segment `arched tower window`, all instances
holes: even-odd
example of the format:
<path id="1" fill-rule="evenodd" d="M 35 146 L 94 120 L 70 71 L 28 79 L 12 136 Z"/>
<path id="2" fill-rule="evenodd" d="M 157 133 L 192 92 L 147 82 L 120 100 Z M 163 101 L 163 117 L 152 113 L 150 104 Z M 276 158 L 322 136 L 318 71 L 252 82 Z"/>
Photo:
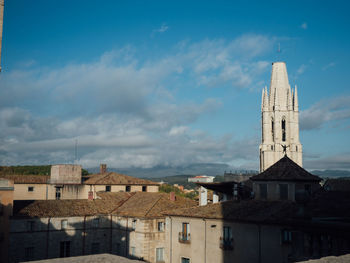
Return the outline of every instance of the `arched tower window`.
<path id="1" fill-rule="evenodd" d="M 286 126 L 285 119 L 282 119 L 281 128 L 282 126 L 282 141 L 286 141 Z"/>
<path id="2" fill-rule="evenodd" d="M 274 121 L 272 118 L 271 123 L 271 129 L 272 141 L 274 141 Z"/>

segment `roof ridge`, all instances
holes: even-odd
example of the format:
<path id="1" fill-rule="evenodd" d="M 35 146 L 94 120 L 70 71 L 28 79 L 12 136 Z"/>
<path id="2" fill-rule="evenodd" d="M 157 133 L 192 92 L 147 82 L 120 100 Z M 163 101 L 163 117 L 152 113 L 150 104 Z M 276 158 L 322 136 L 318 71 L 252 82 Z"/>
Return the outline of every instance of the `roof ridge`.
<path id="1" fill-rule="evenodd" d="M 95 184 L 99 182 L 99 181 L 103 179 L 112 173 L 113 172 L 107 172 L 105 175 L 101 174 L 102 175 L 103 175 L 102 177 L 95 181 Z"/>
<path id="2" fill-rule="evenodd" d="M 122 201 L 121 202 L 117 207 L 110 212 L 112 214 L 114 212 L 123 205 L 133 196 L 137 193 L 135 192 L 133 193 L 129 193 L 128 192 L 129 196 L 126 200 Z"/>
<path id="3" fill-rule="evenodd" d="M 145 218 L 155 206 L 160 200 L 160 198 L 161 200 L 163 196 L 162 195 L 158 198 L 157 202 L 156 200 L 155 202 L 152 206 L 147 212 L 145 215 Z"/>

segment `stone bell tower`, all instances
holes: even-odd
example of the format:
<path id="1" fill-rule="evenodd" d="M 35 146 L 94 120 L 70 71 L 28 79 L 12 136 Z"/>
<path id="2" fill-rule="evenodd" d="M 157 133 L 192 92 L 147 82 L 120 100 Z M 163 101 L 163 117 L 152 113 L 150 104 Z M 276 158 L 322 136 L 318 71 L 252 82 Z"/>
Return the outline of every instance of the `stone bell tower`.
<path id="1" fill-rule="evenodd" d="M 302 166 L 302 146 L 299 140 L 299 115 L 298 104 L 297 87 L 293 90 L 291 90 L 288 79 L 286 64 L 283 62 L 274 62 L 272 65 L 272 72 L 269 93 L 266 86 L 262 92 L 262 104 L 261 108 L 262 114 L 262 140 L 260 146 L 260 172 L 265 170 L 286 155 L 292 160 L 300 166 Z"/>

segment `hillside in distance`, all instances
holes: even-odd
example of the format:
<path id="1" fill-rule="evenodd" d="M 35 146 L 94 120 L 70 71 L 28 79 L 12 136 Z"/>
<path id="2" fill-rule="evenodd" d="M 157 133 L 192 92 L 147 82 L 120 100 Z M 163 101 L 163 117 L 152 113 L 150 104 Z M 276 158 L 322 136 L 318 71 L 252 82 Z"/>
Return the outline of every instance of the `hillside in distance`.
<path id="1" fill-rule="evenodd" d="M 350 179 L 350 171 L 344 170 L 314 170 L 309 172 L 315 175 L 319 176 L 323 178 L 341 178 Z"/>
<path id="2" fill-rule="evenodd" d="M 213 176 L 222 175 L 226 172 L 234 171 L 235 173 L 240 172 L 245 173 L 248 171 L 242 170 L 238 171 L 234 168 L 226 164 L 220 163 L 201 163 L 199 164 L 191 164 L 184 166 L 157 166 L 150 168 L 135 168 L 137 167 L 129 168 L 111 168 L 107 167 L 107 171 L 113 171 L 119 173 L 126 174 L 130 176 L 148 178 L 160 178 L 169 176 L 182 175 L 194 176 L 195 175 L 204 175 Z M 99 173 L 99 168 L 95 168 L 90 168 L 87 170 L 91 173 Z"/>

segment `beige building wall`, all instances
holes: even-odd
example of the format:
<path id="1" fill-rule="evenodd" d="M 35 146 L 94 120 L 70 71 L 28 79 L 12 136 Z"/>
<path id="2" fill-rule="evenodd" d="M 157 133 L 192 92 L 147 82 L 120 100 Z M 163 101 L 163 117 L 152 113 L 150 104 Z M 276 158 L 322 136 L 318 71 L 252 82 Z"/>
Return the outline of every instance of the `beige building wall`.
<path id="1" fill-rule="evenodd" d="M 14 200 L 52 200 L 56 199 L 56 189 L 58 188 L 60 192 L 60 199 L 88 199 L 88 195 L 89 191 L 93 191 L 94 195 L 94 198 L 97 198 L 97 192 L 106 191 L 106 185 L 97 185 L 75 184 L 37 184 L 24 183 L 18 184 L 18 183 L 14 185 Z M 111 185 L 111 192 L 126 192 L 126 185 Z M 142 191 L 142 185 L 130 185 L 130 192 L 135 192 Z M 147 192 L 158 192 L 159 186 L 147 186 Z"/>
<path id="2" fill-rule="evenodd" d="M 52 190 L 49 184 L 15 184 L 14 187 L 14 200 L 42 200 L 51 199 L 52 194 Z"/>
<path id="3" fill-rule="evenodd" d="M 14 200 L 52 200 L 56 199 L 56 185 L 46 184 L 15 184 Z M 60 185 L 61 199 L 87 199 L 88 197 L 89 185 Z"/>
<path id="4" fill-rule="evenodd" d="M 159 192 L 159 185 L 150 185 L 148 186 L 147 187 L 147 192 Z"/>
<path id="5" fill-rule="evenodd" d="M 209 263 L 213 262 L 218 263 L 234 262 L 245 263 L 254 263 L 259 262 L 263 263 L 278 262 L 282 263 L 287 262 L 287 256 L 290 249 L 289 245 L 281 245 L 280 239 L 281 231 L 280 227 L 276 226 L 267 226 L 252 224 L 237 223 L 214 219 L 203 219 L 180 217 L 168 217 L 167 220 L 167 249 L 169 256 L 169 262 L 181 262 L 181 257 L 189 258 L 191 263 L 201 263 L 205 262 Z M 231 226 L 233 240 L 232 245 L 232 249 L 224 249 L 220 248 L 220 238 L 223 234 L 223 226 Z M 187 243 L 183 243 L 179 242 L 178 235 L 182 230 L 182 222 L 190 223 L 191 242 Z"/>

